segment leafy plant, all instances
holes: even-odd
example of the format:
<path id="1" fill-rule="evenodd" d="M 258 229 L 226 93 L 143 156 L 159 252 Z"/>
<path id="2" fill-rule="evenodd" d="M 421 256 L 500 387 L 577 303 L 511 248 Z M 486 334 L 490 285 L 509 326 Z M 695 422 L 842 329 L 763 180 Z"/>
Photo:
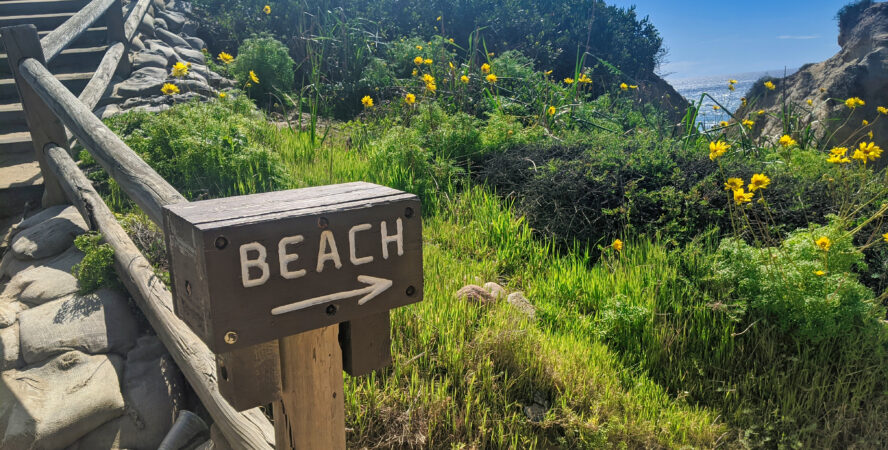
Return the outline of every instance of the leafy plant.
<path id="1" fill-rule="evenodd" d="M 287 47 L 283 43 L 264 33 L 244 40 L 238 50 L 238 54 L 233 64 L 232 71 L 237 80 L 250 96 L 263 104 L 271 102 L 269 95 L 279 90 L 288 91 L 293 88 L 294 76 L 294 61 L 289 55 Z M 258 82 L 253 79 L 251 73 L 257 77 Z"/>
<path id="2" fill-rule="evenodd" d="M 91 293 L 102 287 L 116 285 L 118 281 L 113 267 L 114 261 L 114 252 L 110 244 L 102 243 L 102 236 L 96 232 L 79 235 L 74 241 L 75 247 L 84 253 L 83 260 L 72 267 L 72 273 L 77 278 L 80 288 L 80 294 L 86 294 Z"/>

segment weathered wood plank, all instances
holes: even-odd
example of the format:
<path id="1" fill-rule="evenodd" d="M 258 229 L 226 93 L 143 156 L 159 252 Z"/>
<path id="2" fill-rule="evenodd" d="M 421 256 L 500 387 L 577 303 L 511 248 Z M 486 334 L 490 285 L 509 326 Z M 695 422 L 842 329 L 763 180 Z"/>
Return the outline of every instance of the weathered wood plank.
<path id="1" fill-rule="evenodd" d="M 189 328 L 176 317 L 172 309 L 172 294 L 156 276 L 151 266 L 116 220 L 113 214 L 65 150 L 55 145 L 49 145 L 46 150 L 51 172 L 62 180 L 62 186 L 70 201 L 79 209 L 90 226 L 102 233 L 104 239 L 115 250 L 115 267 L 119 276 L 138 305 L 221 431 L 233 448 L 244 449 L 269 449 L 274 447 L 273 428 L 260 410 L 253 409 L 240 414 L 224 399 L 218 390 L 214 356 Z"/>
<path id="2" fill-rule="evenodd" d="M 43 68 L 43 52 L 35 25 L 19 25 L 2 29 L 2 37 L 18 91 L 29 128 L 36 158 L 41 168 L 44 184 L 43 205 L 48 206 L 65 203 L 64 193 L 58 182 L 47 169 L 44 148 L 47 143 L 54 142 L 66 143 L 66 131 L 52 110 L 32 87 L 23 81 L 19 66 L 14 63 L 26 59 Z M 67 90 L 56 80 L 63 89 Z"/>
<path id="3" fill-rule="evenodd" d="M 93 109 L 100 99 L 107 88 L 114 74 L 122 59 L 126 54 L 126 46 L 121 42 L 116 42 L 109 47 L 90 81 L 78 97 L 81 102 L 89 109 Z"/>
<path id="4" fill-rule="evenodd" d="M 118 184 L 127 195 L 159 226 L 163 226 L 162 209 L 164 205 L 185 202 L 185 198 L 160 176 L 92 113 L 91 109 L 81 102 L 67 89 L 36 59 L 27 58 L 18 65 L 22 78 L 71 131 L 77 139 Z M 65 142 L 65 135 L 61 134 L 55 142 Z"/>
<path id="5" fill-rule="evenodd" d="M 92 0 L 89 4 L 85 6 L 60 26 L 45 36 L 40 41 L 43 48 L 43 56 L 46 63 L 51 62 L 60 52 L 66 48 L 84 32 L 95 22 L 100 18 L 115 0 Z"/>
<path id="6" fill-rule="evenodd" d="M 219 390 L 232 406 L 239 411 L 259 406 L 268 405 L 281 398 L 281 382 L 279 348 L 278 341 L 270 341 L 241 349 L 216 355 Z"/>
<path id="7" fill-rule="evenodd" d="M 125 21 L 124 28 L 126 42 L 131 42 L 136 32 L 139 25 L 143 19 L 149 8 L 151 6 L 152 0 L 139 0 L 130 9 Z"/>
<path id="8" fill-rule="evenodd" d="M 341 352 L 337 341 L 338 325 L 325 327 L 281 339 L 280 346 L 282 385 L 282 399 L 273 404 L 277 449 L 323 449 L 337 450 L 346 448 L 344 413 L 344 390 Z"/>

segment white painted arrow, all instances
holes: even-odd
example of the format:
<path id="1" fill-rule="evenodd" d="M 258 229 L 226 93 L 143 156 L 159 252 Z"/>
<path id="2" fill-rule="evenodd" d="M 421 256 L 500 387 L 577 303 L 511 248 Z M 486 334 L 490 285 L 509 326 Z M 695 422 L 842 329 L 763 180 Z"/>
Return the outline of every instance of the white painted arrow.
<path id="1" fill-rule="evenodd" d="M 363 305 L 383 292 L 392 286 L 393 282 L 392 280 L 363 275 L 358 275 L 356 281 L 369 285 L 363 288 L 335 293 L 296 302 L 276 307 L 271 310 L 271 315 L 279 315 L 304 309 L 329 302 L 348 298 L 363 295 L 358 301 L 358 305 Z"/>

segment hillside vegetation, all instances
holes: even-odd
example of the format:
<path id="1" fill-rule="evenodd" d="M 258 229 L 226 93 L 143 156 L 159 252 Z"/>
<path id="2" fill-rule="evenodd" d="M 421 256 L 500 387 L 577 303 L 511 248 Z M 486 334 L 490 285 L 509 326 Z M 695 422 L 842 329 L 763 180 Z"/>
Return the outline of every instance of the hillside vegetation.
<path id="1" fill-rule="evenodd" d="M 888 439 L 888 332 L 885 327 L 888 247 L 888 179 L 871 165 L 883 155 L 864 130 L 844 148 L 826 148 L 806 129 L 793 129 L 801 109 L 784 110 L 785 136 L 751 138 L 758 111 L 705 131 L 694 126 L 694 106 L 680 125 L 668 120 L 655 105 L 642 100 L 643 82 L 632 77 L 653 67 L 662 46 L 653 27 L 632 12 L 590 1 L 555 5 L 516 1 L 510 8 L 477 1 L 450 3 L 344 2 L 311 16 L 301 2 L 260 3 L 196 1 L 215 22 L 210 54 L 233 53 L 233 61 L 218 57 L 215 69 L 239 77 L 242 87 L 213 102 L 183 104 L 158 114 L 131 112 L 108 120 L 109 125 L 183 194 L 195 199 L 363 180 L 416 193 L 423 201 L 425 301 L 392 312 L 393 366 L 362 378 L 347 378 L 346 405 L 350 448 L 540 448 L 883 447 Z M 90 173 L 162 271 L 165 266 L 147 223 L 100 170 Z M 532 314 L 501 299 L 484 302 L 454 296 L 462 286 L 492 281 L 524 294 L 533 307 Z M 608 43 L 607 49 L 577 51 L 578 42 Z M 845 104 L 850 116 L 864 99 L 829 99 Z M 455 25 L 442 11 L 474 19 Z M 884 108 L 866 123 L 888 119 Z M 287 57 L 295 62 L 295 77 L 285 69 Z M 274 34 L 246 37 L 253 30 Z M 610 32 L 622 39 L 597 39 Z M 239 50 L 231 39 L 246 38 Z"/>

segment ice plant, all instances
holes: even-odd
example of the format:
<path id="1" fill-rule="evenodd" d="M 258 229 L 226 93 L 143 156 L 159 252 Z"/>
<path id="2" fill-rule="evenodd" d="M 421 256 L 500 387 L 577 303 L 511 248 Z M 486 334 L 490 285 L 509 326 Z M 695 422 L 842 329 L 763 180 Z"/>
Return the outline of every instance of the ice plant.
<path id="1" fill-rule="evenodd" d="M 161 90 L 163 94 L 168 95 L 173 95 L 179 93 L 179 88 L 174 84 L 169 83 L 165 83 L 162 87 Z"/>
<path id="2" fill-rule="evenodd" d="M 234 60 L 233 56 L 225 52 L 220 52 L 218 55 L 218 59 L 225 64 L 230 64 Z"/>
<path id="3" fill-rule="evenodd" d="M 727 191 L 733 191 L 738 189 L 742 189 L 743 184 L 743 180 L 740 178 L 733 177 L 726 180 L 728 181 L 724 183 L 724 189 Z"/>
<path id="4" fill-rule="evenodd" d="M 735 204 L 739 205 L 745 203 L 751 202 L 754 193 L 750 192 L 751 193 L 746 193 L 742 187 L 738 189 L 733 190 L 733 197 Z"/>
<path id="5" fill-rule="evenodd" d="M 259 84 L 259 80 L 257 76 L 253 70 L 250 70 L 249 75 L 250 80 L 253 82 L 257 84 Z"/>
<path id="6" fill-rule="evenodd" d="M 415 95 L 411 93 L 407 93 L 404 100 L 406 104 L 411 105 L 415 104 L 416 99 Z"/>
<path id="7" fill-rule="evenodd" d="M 784 135 L 779 139 L 779 143 L 782 147 L 787 148 L 789 148 L 794 146 L 798 143 L 788 135 Z"/>
<path id="8" fill-rule="evenodd" d="M 829 251 L 832 244 L 831 240 L 827 237 L 826 236 L 822 236 L 815 241 L 815 243 L 819 248 L 825 252 Z"/>
<path id="9" fill-rule="evenodd" d="M 751 177 L 751 181 L 748 186 L 749 192 L 755 192 L 756 190 L 763 189 L 767 188 L 769 186 L 771 179 L 764 174 L 755 174 Z"/>
<path id="10" fill-rule="evenodd" d="M 372 98 L 368 95 L 365 95 L 361 100 L 362 105 L 366 108 L 370 108 L 374 106 L 374 103 Z"/>
<path id="11" fill-rule="evenodd" d="M 623 242 L 619 239 L 615 239 L 611 245 L 612 248 L 620 252 L 622 251 L 623 247 Z"/>
<path id="12" fill-rule="evenodd" d="M 263 12 L 267 15 L 269 15 L 271 13 L 271 9 L 269 5 L 265 5 L 263 9 Z"/>
<path id="13" fill-rule="evenodd" d="M 709 158 L 713 161 L 724 154 L 730 147 L 730 145 L 723 141 L 719 140 L 720 141 L 710 142 L 709 149 L 710 149 Z"/>
<path id="14" fill-rule="evenodd" d="M 498 80 L 497 76 L 495 74 L 491 73 L 486 76 L 486 81 L 490 83 L 496 83 Z"/>
<path id="15" fill-rule="evenodd" d="M 865 105 L 865 102 L 861 99 L 857 97 L 850 97 L 852 98 L 848 98 L 845 102 L 846 107 L 851 108 L 849 109 L 854 109 Z"/>
<path id="16" fill-rule="evenodd" d="M 188 67 L 183 62 L 178 62 L 173 65 L 171 72 L 172 77 L 180 78 L 186 76 L 188 73 Z"/>
<path id="17" fill-rule="evenodd" d="M 776 88 L 775 84 L 774 83 L 770 81 L 766 81 L 764 84 L 765 87 L 769 90 L 775 90 Z"/>

